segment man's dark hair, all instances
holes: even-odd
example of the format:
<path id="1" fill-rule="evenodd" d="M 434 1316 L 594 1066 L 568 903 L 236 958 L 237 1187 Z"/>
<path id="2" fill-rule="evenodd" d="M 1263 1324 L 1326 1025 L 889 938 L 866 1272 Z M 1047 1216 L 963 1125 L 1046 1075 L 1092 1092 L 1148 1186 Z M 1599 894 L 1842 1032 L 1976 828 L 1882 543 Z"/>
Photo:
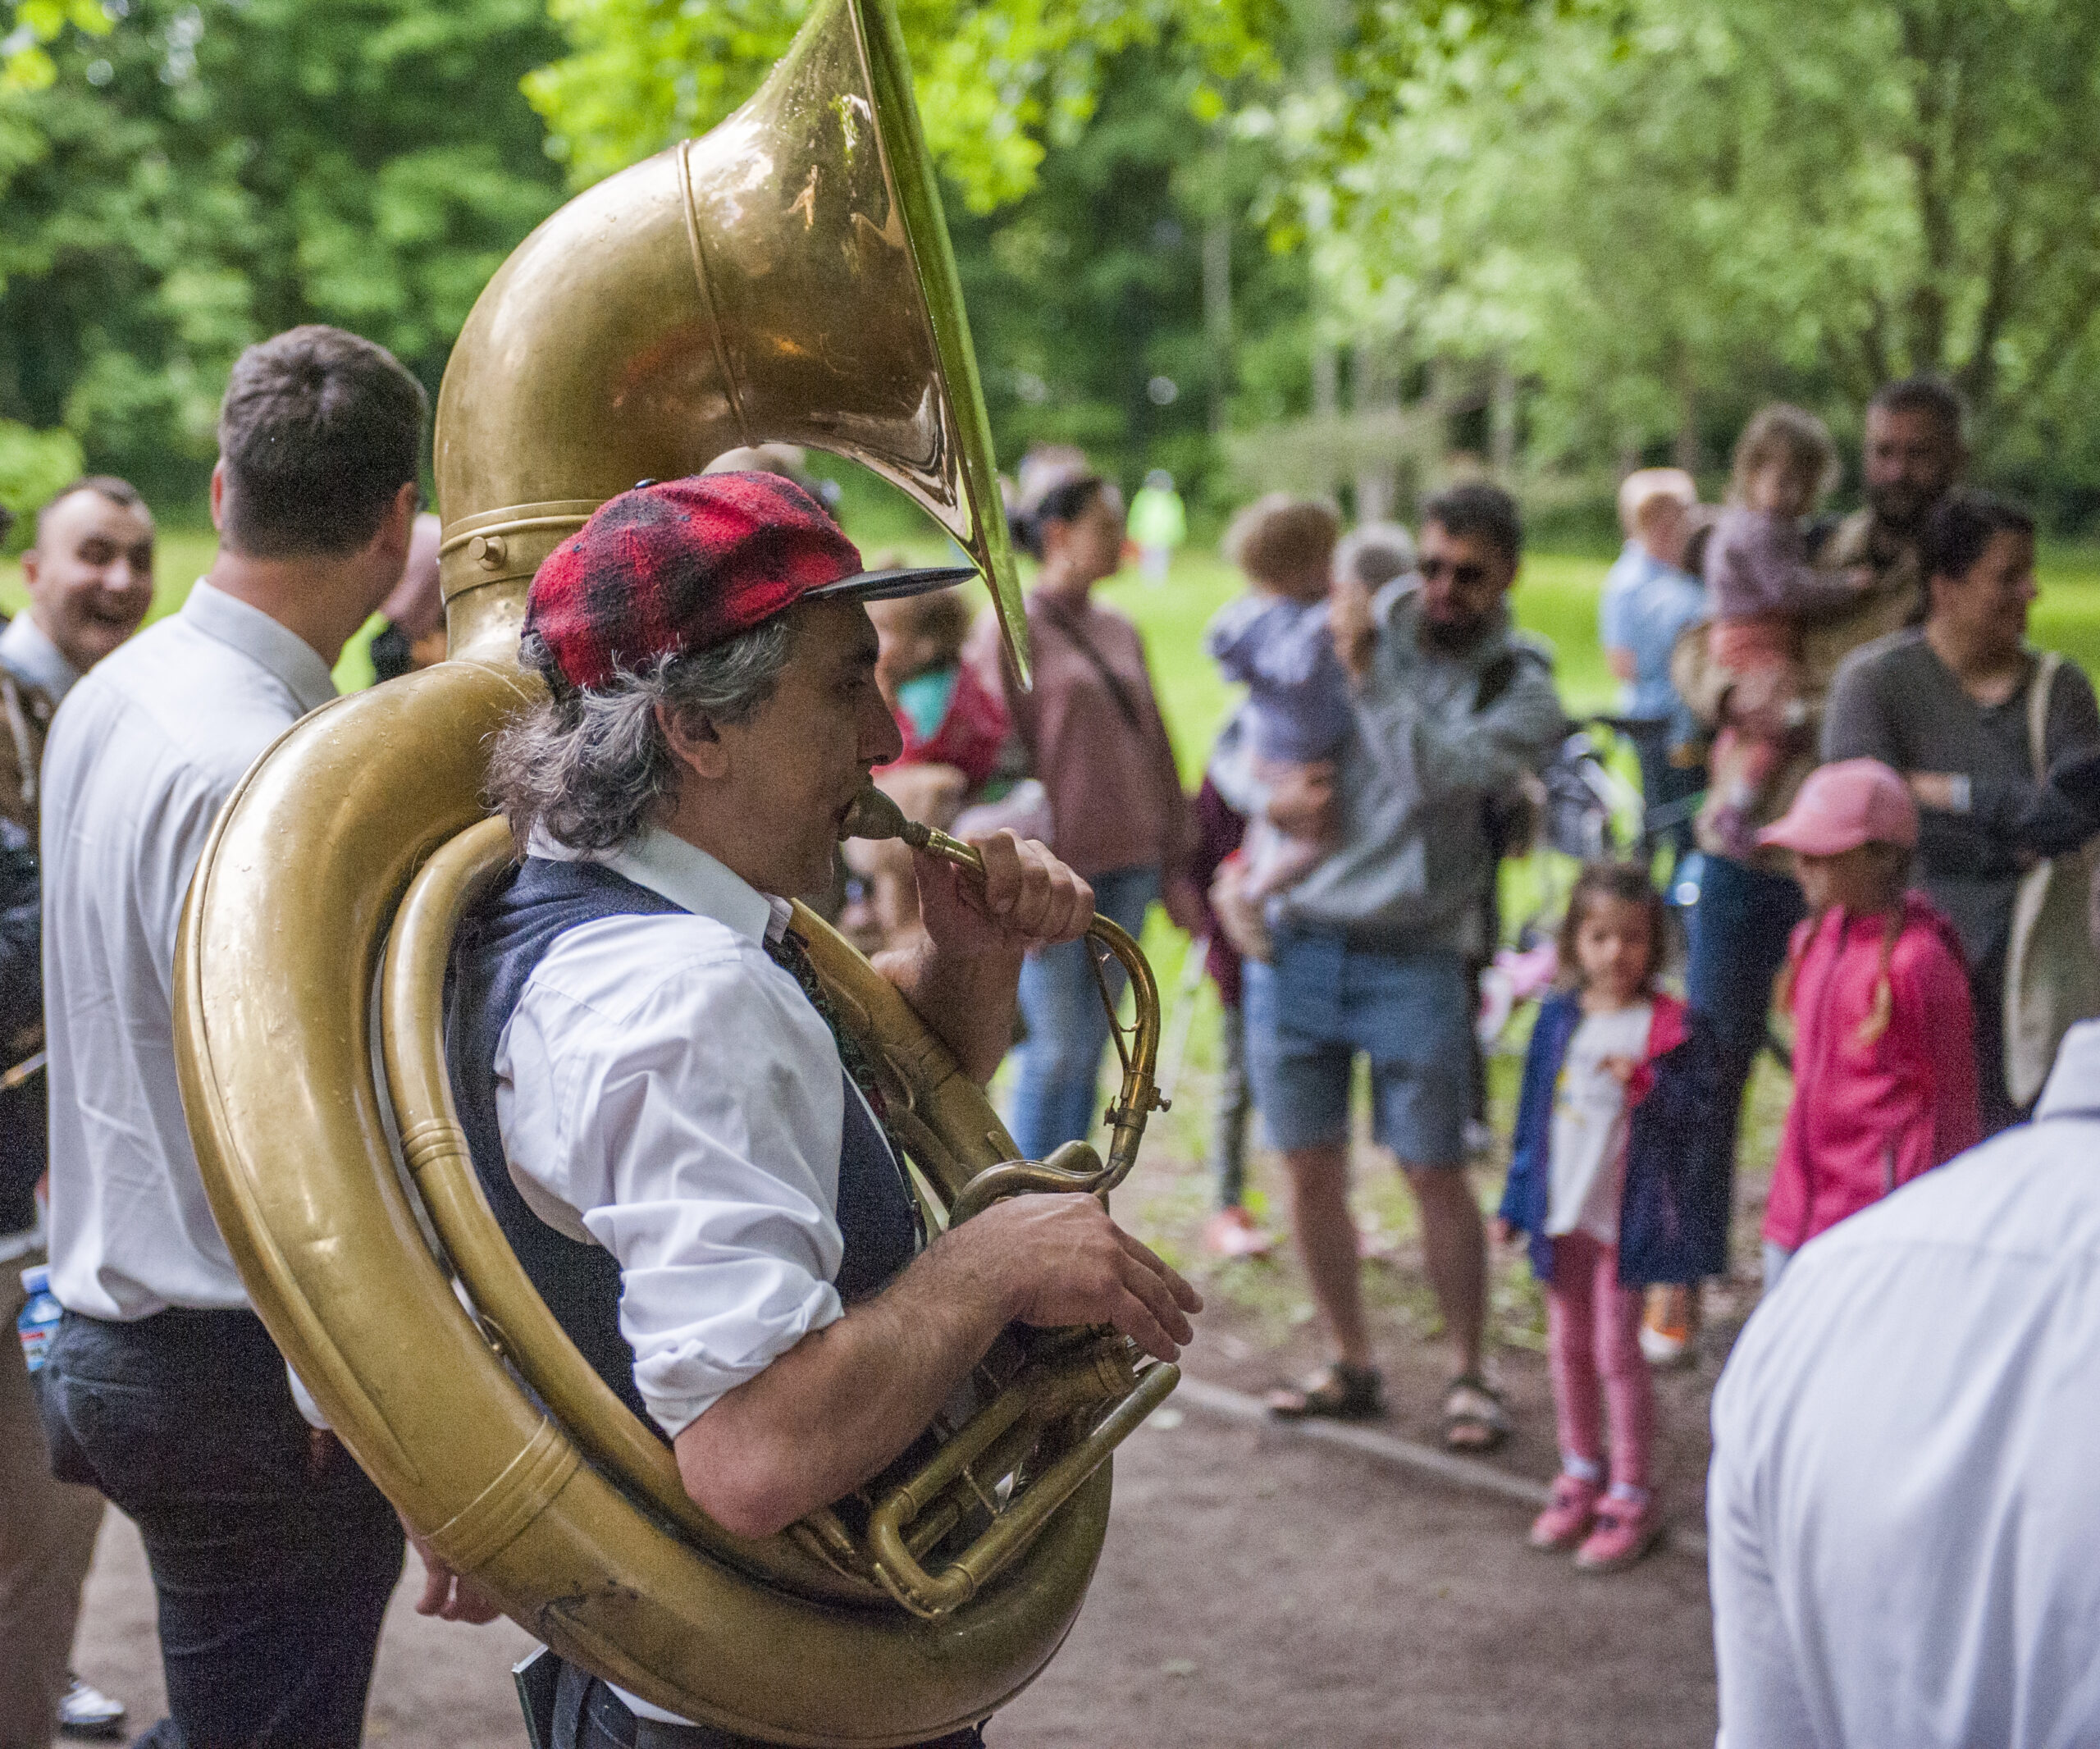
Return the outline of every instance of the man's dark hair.
<path id="1" fill-rule="evenodd" d="M 1472 482 L 1449 487 L 1429 498 L 1422 507 L 1421 519 L 1424 525 L 1435 522 L 1449 535 L 1460 538 L 1481 539 L 1494 547 L 1513 566 L 1521 559 L 1523 536 L 1520 514 L 1513 498 L 1500 487 L 1486 482 Z"/>
<path id="2" fill-rule="evenodd" d="M 1920 555 L 1924 577 L 1956 579 L 1965 577 L 1978 562 L 1996 534 L 2009 532 L 2034 537 L 2037 527 L 2030 513 L 2009 500 L 1982 491 L 1957 491 L 1943 498 L 1929 513 L 1920 541 Z"/>
<path id="3" fill-rule="evenodd" d="M 413 377 L 385 348 L 332 327 L 308 324 L 249 348 L 235 362 L 220 414 L 218 436 L 226 486 L 222 536 L 235 550 L 258 558 L 349 552 L 369 542 L 402 486 L 417 477 L 428 400 Z"/>
<path id="4" fill-rule="evenodd" d="M 116 476 L 93 475 L 78 477 L 56 491 L 36 512 L 36 539 L 40 544 L 48 518 L 63 503 L 82 492 L 92 492 L 125 508 L 144 511 L 147 508 L 140 493 L 128 482 Z"/>
<path id="5" fill-rule="evenodd" d="M 1885 384 L 1871 397 L 1868 409 L 1894 413 L 1921 412 L 1932 416 L 1948 435 L 1958 442 L 1965 437 L 1967 409 L 1961 395 L 1950 382 L 1936 375 L 1921 374 Z"/>

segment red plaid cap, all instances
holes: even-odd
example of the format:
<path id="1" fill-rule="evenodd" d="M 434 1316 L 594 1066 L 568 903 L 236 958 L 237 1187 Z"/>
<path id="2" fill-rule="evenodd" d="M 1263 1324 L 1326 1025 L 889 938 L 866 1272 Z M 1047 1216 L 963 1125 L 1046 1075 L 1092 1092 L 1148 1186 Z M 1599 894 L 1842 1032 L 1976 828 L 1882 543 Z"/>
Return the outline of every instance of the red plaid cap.
<path id="1" fill-rule="evenodd" d="M 528 660 L 576 688 L 603 687 L 620 671 L 637 672 L 663 655 L 689 654 L 724 642 L 809 596 L 871 599 L 950 587 L 976 574 L 970 566 L 869 573 L 857 549 L 816 500 L 791 480 L 767 472 L 730 472 L 640 485 L 609 500 L 544 561 L 530 586 L 524 632 Z"/>

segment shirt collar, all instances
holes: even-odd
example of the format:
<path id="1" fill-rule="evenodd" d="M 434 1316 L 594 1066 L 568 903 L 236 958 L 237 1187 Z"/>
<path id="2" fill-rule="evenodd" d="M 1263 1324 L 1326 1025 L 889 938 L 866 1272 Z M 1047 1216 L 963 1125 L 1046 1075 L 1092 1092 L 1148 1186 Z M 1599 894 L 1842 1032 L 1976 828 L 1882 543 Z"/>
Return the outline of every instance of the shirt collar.
<path id="1" fill-rule="evenodd" d="M 185 623 L 254 660 L 287 687 L 304 711 L 311 711 L 338 696 L 328 668 L 317 651 L 299 636 L 260 610 L 199 579 L 180 611 Z"/>
<path id="2" fill-rule="evenodd" d="M 2085 1021 L 2072 1026 L 2065 1036 L 2034 1115 L 2036 1121 L 2064 1117 L 2100 1117 L 2100 1021 Z"/>
<path id="3" fill-rule="evenodd" d="M 792 911 L 788 901 L 760 893 L 707 852 L 661 828 L 646 824 L 634 838 L 611 850 L 582 852 L 561 844 L 536 826 L 528 837 L 527 853 L 550 861 L 595 861 L 694 915 L 710 917 L 758 946 L 779 938 Z"/>
<path id="4" fill-rule="evenodd" d="M 0 633 L 0 660 L 27 683 L 48 695 L 55 705 L 81 676 L 26 609 L 14 618 Z"/>

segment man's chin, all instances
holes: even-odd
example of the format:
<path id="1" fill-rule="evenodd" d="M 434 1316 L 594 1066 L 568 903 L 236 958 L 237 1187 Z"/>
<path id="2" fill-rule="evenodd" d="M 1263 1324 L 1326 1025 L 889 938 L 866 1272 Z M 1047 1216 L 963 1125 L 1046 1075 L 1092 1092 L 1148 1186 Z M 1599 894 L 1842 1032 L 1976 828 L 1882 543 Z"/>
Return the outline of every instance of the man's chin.
<path id="1" fill-rule="evenodd" d="M 1420 636 L 1422 642 L 1437 650 L 1448 652 L 1463 652 L 1477 641 L 1483 629 L 1484 622 L 1474 620 L 1438 620 L 1426 618 L 1420 622 Z"/>
<path id="2" fill-rule="evenodd" d="M 1868 494 L 1867 505 L 1876 522 L 1888 530 L 1908 533 L 1920 526 L 1931 503 L 1907 493 L 1899 495 Z"/>

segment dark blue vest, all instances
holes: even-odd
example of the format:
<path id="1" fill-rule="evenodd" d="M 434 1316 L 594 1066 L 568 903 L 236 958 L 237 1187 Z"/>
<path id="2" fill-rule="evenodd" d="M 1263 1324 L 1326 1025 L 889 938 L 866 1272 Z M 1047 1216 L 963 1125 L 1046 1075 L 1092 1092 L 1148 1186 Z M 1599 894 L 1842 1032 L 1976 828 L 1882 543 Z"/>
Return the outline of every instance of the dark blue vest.
<path id="1" fill-rule="evenodd" d="M 615 916 L 679 914 L 681 907 L 600 865 L 529 858 L 463 921 L 454 943 L 446 995 L 446 1049 L 450 1081 L 477 1177 L 502 1231 L 539 1293 L 596 1372 L 652 1428 L 634 1381 L 632 1351 L 619 1330 L 620 1269 L 610 1253 L 559 1232 L 534 1215 L 510 1178 L 497 1122 L 494 1065 L 497 1046 L 532 972 L 560 935 L 583 924 Z M 834 1285 L 848 1304 L 877 1292 L 910 1262 L 918 1240 L 915 1208 L 900 1162 L 849 1081 L 846 1087 L 837 1210 L 844 1251 Z"/>

